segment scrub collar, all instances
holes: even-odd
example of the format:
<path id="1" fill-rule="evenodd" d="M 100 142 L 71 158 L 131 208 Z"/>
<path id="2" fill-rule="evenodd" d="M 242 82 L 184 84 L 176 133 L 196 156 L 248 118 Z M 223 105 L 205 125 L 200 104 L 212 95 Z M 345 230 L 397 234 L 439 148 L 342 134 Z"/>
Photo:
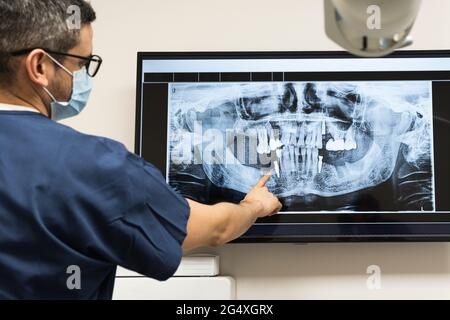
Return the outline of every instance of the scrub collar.
<path id="1" fill-rule="evenodd" d="M 19 111 L 28 112 L 41 113 L 35 109 L 28 107 L 13 105 L 0 103 L 0 111 Z"/>

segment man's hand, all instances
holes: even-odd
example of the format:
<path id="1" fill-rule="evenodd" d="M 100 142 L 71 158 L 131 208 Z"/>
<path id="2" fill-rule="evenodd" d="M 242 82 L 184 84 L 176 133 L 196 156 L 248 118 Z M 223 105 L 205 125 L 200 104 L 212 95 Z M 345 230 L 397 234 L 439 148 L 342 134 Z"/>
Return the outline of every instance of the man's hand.
<path id="1" fill-rule="evenodd" d="M 255 186 L 247 195 L 241 203 L 242 206 L 251 206 L 255 208 L 257 217 L 260 218 L 271 216 L 277 213 L 281 210 L 282 206 L 278 198 L 273 195 L 268 189 L 265 185 L 270 180 L 271 176 L 265 174 Z"/>
<path id="2" fill-rule="evenodd" d="M 257 219 L 273 215 L 281 209 L 282 205 L 274 195 L 268 191 L 265 185 L 271 176 L 264 176 L 248 194 L 245 198 L 239 205 L 228 203 L 221 203 L 211 206 L 205 205 L 188 199 L 191 210 L 187 228 L 187 236 L 183 244 L 183 249 L 185 253 L 202 246 L 220 246 L 241 236 L 255 223 Z"/>

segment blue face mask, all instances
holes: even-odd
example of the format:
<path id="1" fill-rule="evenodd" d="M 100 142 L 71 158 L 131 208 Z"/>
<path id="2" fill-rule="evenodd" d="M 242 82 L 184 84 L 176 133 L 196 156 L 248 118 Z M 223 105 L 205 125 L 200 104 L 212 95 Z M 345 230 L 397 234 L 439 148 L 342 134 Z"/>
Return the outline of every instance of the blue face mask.
<path id="1" fill-rule="evenodd" d="M 58 121 L 76 116 L 86 107 L 93 86 L 92 79 L 87 73 L 87 71 L 85 67 L 78 71 L 72 73 L 55 59 L 49 55 L 47 56 L 73 77 L 73 88 L 70 100 L 66 102 L 57 101 L 47 88 L 43 88 L 53 101 L 51 104 L 51 120 Z"/>

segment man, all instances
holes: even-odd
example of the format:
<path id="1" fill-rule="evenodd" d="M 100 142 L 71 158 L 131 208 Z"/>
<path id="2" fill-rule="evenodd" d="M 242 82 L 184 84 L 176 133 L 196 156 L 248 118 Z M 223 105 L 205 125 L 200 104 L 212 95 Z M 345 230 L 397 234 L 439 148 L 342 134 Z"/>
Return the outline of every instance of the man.
<path id="1" fill-rule="evenodd" d="M 90 24 L 97 18 L 90 4 L 81 0 L 0 0 L 0 298 L 7 299 L 110 299 L 112 295 L 116 266 L 120 265 L 159 280 L 166 280 L 176 271 L 183 253 L 202 246 L 219 246 L 240 236 L 259 218 L 277 213 L 281 207 L 280 201 L 264 187 L 269 177 L 263 177 L 239 205 L 224 203 L 209 206 L 184 199 L 170 188 L 155 167 L 128 151 L 121 144 L 105 138 L 84 135 L 55 121 L 77 115 L 85 107 L 91 88 L 91 79 L 99 70 L 102 58 L 92 55 L 93 30 Z M 81 17 L 81 29 L 71 29 L 67 23 L 67 12 L 70 5 L 79 6 Z M 71 272 L 78 272 L 79 281 L 70 282 Z"/>

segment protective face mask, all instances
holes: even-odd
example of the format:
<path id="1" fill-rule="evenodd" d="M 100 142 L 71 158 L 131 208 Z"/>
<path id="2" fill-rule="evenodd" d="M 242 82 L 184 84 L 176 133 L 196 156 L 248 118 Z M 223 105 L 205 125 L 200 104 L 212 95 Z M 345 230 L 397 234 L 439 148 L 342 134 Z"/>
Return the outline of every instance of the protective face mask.
<path id="1" fill-rule="evenodd" d="M 51 120 L 58 121 L 76 116 L 81 113 L 86 106 L 93 86 L 92 79 L 87 73 L 86 67 L 84 67 L 78 71 L 72 73 L 55 59 L 49 55 L 50 58 L 59 66 L 67 72 L 73 77 L 73 88 L 70 100 L 66 102 L 57 101 L 47 88 L 43 88 L 53 101 L 51 104 Z"/>

